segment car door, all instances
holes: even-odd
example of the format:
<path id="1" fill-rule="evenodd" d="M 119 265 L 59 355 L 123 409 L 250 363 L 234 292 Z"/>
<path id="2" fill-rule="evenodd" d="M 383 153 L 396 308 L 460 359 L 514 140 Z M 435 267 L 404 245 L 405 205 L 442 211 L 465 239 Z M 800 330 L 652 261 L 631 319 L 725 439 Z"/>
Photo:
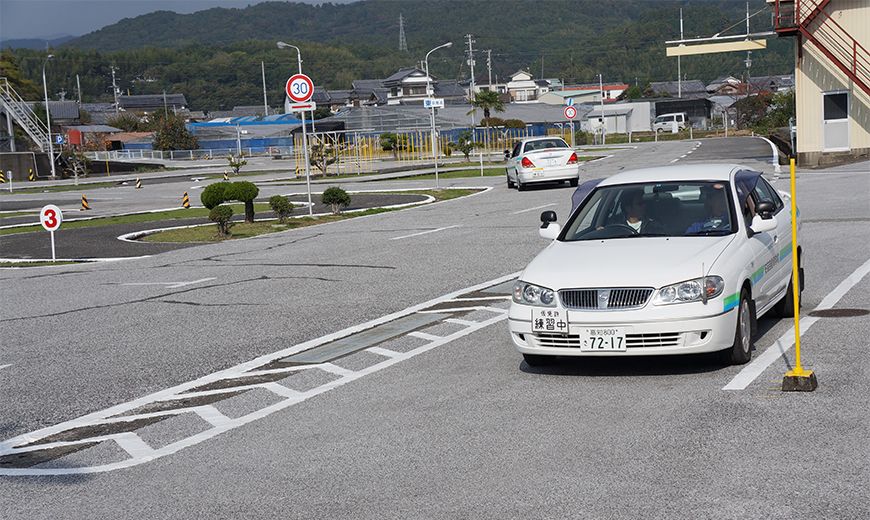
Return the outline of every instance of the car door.
<path id="1" fill-rule="evenodd" d="M 774 248 L 772 252 L 775 262 L 772 262 L 772 272 L 768 274 L 769 278 L 771 297 L 783 292 L 786 288 L 791 275 L 792 268 L 791 257 L 791 219 L 790 208 L 786 208 L 784 202 L 773 187 L 762 177 L 758 181 L 755 190 L 755 196 L 758 201 L 764 200 L 772 202 L 775 206 L 774 218 L 778 224 L 773 236 Z"/>
<path id="2" fill-rule="evenodd" d="M 750 232 L 751 225 L 755 212 L 755 207 L 758 202 L 753 188 L 750 192 L 741 194 L 741 190 L 737 190 L 738 194 L 737 198 L 742 228 L 746 238 L 746 246 L 750 251 L 750 262 L 748 270 L 752 288 L 752 293 L 757 309 L 761 309 L 767 305 L 773 296 L 771 289 L 770 278 L 767 274 L 772 267 L 770 263 L 774 255 L 776 231 L 756 233 Z M 754 177 L 753 172 L 745 172 L 747 176 Z M 744 172 L 738 172 L 738 177 Z"/>
<path id="3" fill-rule="evenodd" d="M 509 176 L 512 176 L 512 180 L 517 181 L 517 169 L 519 164 L 520 158 L 520 153 L 522 146 L 522 142 L 517 142 L 512 151 L 510 159 L 508 161 L 508 165 L 507 167 Z"/>

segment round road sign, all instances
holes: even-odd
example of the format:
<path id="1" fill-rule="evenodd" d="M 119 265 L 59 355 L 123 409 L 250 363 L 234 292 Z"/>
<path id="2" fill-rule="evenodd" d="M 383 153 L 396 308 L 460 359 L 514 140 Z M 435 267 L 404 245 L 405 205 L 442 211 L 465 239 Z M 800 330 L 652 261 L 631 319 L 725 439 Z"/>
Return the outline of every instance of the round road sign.
<path id="1" fill-rule="evenodd" d="M 564 114 L 565 118 L 570 120 L 574 119 L 577 115 L 577 109 L 573 106 L 566 106 L 564 109 Z"/>
<path id="2" fill-rule="evenodd" d="M 40 212 L 40 222 L 44 229 L 52 232 L 57 230 L 61 225 L 63 218 L 61 209 L 54 205 L 50 204 L 43 207 Z"/>
<path id="3" fill-rule="evenodd" d="M 286 84 L 286 92 L 288 96 L 293 102 L 300 103 L 306 102 L 310 100 L 313 94 L 313 82 L 307 75 L 301 74 L 295 74 L 289 78 Z"/>

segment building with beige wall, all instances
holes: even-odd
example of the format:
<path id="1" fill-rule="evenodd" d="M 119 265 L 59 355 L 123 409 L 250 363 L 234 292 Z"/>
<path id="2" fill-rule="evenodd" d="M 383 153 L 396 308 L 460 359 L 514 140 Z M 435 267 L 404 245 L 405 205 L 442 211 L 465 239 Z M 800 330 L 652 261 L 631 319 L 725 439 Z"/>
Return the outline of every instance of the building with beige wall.
<path id="1" fill-rule="evenodd" d="M 837 162 L 845 156 L 870 156 L 870 54 L 867 50 L 870 45 L 870 0 L 775 0 L 770 2 L 774 9 L 777 33 L 795 37 L 795 87 L 797 128 L 796 143 L 798 163 L 809 166 Z"/>

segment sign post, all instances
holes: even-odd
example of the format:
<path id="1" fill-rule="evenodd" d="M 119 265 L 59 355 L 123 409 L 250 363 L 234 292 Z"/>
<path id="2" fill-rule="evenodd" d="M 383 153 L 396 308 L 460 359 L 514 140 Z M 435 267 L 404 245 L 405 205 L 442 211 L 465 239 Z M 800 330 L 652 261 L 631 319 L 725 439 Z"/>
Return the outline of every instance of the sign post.
<path id="1" fill-rule="evenodd" d="M 574 126 L 573 120 L 577 117 L 577 110 L 574 104 L 574 100 L 570 98 L 567 101 L 567 105 L 563 111 L 565 117 L 569 122 L 570 126 L 571 138 L 571 147 L 574 148 L 575 147 Z"/>
<path id="2" fill-rule="evenodd" d="M 40 212 L 40 223 L 44 229 L 50 232 L 51 242 L 52 262 L 56 262 L 56 256 L 54 232 L 59 228 L 63 220 L 62 211 L 55 205 L 50 204 L 43 207 Z"/>
<path id="3" fill-rule="evenodd" d="M 290 100 L 295 103 L 300 104 L 307 103 L 311 98 L 313 94 L 313 82 L 307 75 L 299 73 L 292 76 L 287 81 L 285 90 Z M 310 164 L 307 137 L 307 131 L 305 117 L 306 108 L 302 108 L 301 114 L 303 141 L 306 180 L 308 199 L 309 215 L 313 215 L 313 207 L 311 195 L 310 176 Z M 313 108 L 309 109 L 312 110 L 312 122 L 313 120 Z M 315 105 L 311 103 L 312 107 Z"/>
<path id="4" fill-rule="evenodd" d="M 424 108 L 429 109 L 430 111 L 431 134 L 432 150 L 435 172 L 435 185 L 436 189 L 439 188 L 439 175 L 438 166 L 439 150 L 435 118 L 435 109 L 444 107 L 444 98 L 424 98 Z"/>

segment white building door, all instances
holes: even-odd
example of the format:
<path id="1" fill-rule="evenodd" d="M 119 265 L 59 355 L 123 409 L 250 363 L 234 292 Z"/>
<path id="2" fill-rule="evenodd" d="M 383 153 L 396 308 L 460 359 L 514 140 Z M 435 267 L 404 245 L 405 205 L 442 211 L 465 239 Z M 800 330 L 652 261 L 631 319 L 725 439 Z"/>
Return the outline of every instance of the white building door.
<path id="1" fill-rule="evenodd" d="M 824 151 L 845 151 L 849 150 L 849 112 L 848 93 L 844 92 L 823 93 L 823 129 Z"/>

